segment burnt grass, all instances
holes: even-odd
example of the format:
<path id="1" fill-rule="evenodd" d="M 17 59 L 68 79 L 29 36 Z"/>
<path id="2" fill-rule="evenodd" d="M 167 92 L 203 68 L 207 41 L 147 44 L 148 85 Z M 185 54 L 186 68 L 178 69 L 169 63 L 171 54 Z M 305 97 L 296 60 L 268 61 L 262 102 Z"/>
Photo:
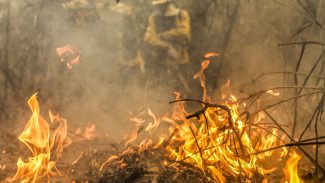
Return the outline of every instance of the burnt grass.
<path id="1" fill-rule="evenodd" d="M 105 167 L 101 174 L 99 168 L 103 162 L 113 154 L 103 151 L 99 151 L 91 152 L 80 159 L 77 163 L 70 167 L 67 173 L 71 174 L 76 183 L 90 182 L 107 183 L 150 183 L 154 182 L 165 183 L 176 183 L 180 182 L 195 183 L 200 182 L 205 183 L 212 182 L 197 169 L 190 167 L 179 165 L 175 167 L 166 165 L 164 162 L 169 160 L 165 157 L 166 152 L 161 149 L 155 149 L 151 150 L 145 150 L 141 152 L 135 151 L 119 155 L 118 163 L 112 162 Z M 172 164 L 170 161 L 168 164 Z M 73 173 L 78 172 L 80 173 Z"/>
<path id="2" fill-rule="evenodd" d="M 137 147 L 126 153 L 122 152 L 127 148 L 112 144 L 108 148 L 110 151 L 105 150 L 101 151 L 93 149 L 86 154 L 75 164 L 67 169 L 66 174 L 76 183 L 154 183 L 152 182 L 161 183 L 209 183 L 216 182 L 207 177 L 201 170 L 194 166 L 185 162 L 181 162 L 177 163 L 166 156 L 166 155 L 170 154 L 163 149 L 150 149 L 139 152 Z M 107 164 L 101 173 L 99 170 L 104 161 L 113 155 L 117 155 L 118 159 Z M 230 176 L 223 175 L 227 178 L 226 182 L 240 182 L 240 180 L 236 180 Z M 262 177 L 257 175 L 251 182 L 262 182 Z"/>
<path id="3" fill-rule="evenodd" d="M 62 174 L 58 176 L 51 177 L 51 182 L 59 183 L 63 182 L 82 183 L 160 183 L 209 183 L 214 181 L 205 176 L 203 172 L 196 167 L 185 162 L 176 163 L 166 155 L 170 154 L 163 149 L 149 149 L 139 152 L 136 146 L 126 153 L 122 153 L 127 149 L 119 144 L 111 143 L 107 143 L 107 139 L 102 141 L 98 139 L 94 141 L 84 142 L 77 142 L 70 145 L 63 154 L 63 159 L 57 160 L 57 168 Z M 16 171 L 16 163 L 18 157 L 23 155 L 25 160 L 30 155 L 28 149 L 22 144 L 18 142 L 7 144 L 0 140 L 3 148 L 6 153 L 1 153 L 0 156 L 1 163 L 7 165 L 6 169 L 0 172 L 0 181 L 13 176 Z M 282 168 L 284 164 L 278 164 L 278 170 L 268 175 L 268 182 L 278 182 L 283 180 Z M 306 169 L 305 172 L 300 174 L 305 181 L 314 177 L 307 173 L 311 170 L 305 168 L 309 167 L 300 164 L 299 170 Z M 100 171 L 100 167 L 107 159 L 115 154 L 119 158 L 109 163 Z M 2 133 L 3 139 L 15 139 L 13 134 L 8 133 Z M 230 176 L 224 175 L 227 179 L 226 182 L 240 182 L 240 180 L 236 180 Z M 251 182 L 253 183 L 262 182 L 262 177 L 257 175 Z M 275 158 L 274 160 L 260 163 L 265 164 L 272 162 L 278 162 Z"/>

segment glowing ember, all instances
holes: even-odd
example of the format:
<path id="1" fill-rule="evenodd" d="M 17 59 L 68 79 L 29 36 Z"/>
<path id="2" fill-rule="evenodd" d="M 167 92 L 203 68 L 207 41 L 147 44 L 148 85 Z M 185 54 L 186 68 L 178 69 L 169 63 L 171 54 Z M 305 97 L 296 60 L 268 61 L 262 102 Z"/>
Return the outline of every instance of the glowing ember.
<path id="1" fill-rule="evenodd" d="M 63 149 L 71 143 L 70 139 L 67 136 L 67 127 L 66 120 L 60 118 L 54 115 L 50 111 L 50 115 L 51 121 L 53 126 L 57 126 L 54 130 L 50 130 L 50 126 L 48 122 L 43 119 L 40 115 L 40 111 L 39 104 L 37 100 L 37 94 L 34 94 L 28 101 L 29 106 L 32 112 L 32 115 L 25 127 L 25 128 L 18 138 L 23 143 L 29 148 L 33 155 L 33 156 L 28 159 L 26 163 L 19 157 L 17 164 L 18 169 L 14 177 L 7 179 L 8 181 L 13 182 L 35 182 L 40 181 L 46 179 L 49 181 L 51 176 L 57 175 L 59 173 L 55 166 L 56 162 L 55 161 L 54 155 L 58 156 L 62 153 Z"/>

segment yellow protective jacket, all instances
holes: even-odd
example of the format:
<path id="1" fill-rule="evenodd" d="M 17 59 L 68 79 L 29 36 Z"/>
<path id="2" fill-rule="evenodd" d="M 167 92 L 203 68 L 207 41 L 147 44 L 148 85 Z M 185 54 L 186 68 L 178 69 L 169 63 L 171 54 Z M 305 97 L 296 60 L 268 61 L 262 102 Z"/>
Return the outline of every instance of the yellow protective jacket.
<path id="1" fill-rule="evenodd" d="M 172 64 L 176 63 L 179 64 L 183 64 L 189 62 L 189 55 L 188 51 L 190 44 L 191 38 L 190 17 L 187 11 L 183 10 L 179 10 L 176 16 L 163 16 L 156 14 L 154 14 L 149 17 L 148 24 L 144 39 L 145 43 L 147 43 L 150 48 L 151 55 L 151 59 L 155 59 L 153 61 L 164 62 L 167 64 Z M 173 47 L 177 52 L 178 56 L 173 58 L 168 56 L 168 48 Z"/>

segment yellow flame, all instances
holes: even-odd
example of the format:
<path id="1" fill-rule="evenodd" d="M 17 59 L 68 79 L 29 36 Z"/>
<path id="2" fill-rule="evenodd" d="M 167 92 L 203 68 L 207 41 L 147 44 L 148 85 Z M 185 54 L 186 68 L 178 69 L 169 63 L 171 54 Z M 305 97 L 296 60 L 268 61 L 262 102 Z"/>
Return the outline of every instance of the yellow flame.
<path id="1" fill-rule="evenodd" d="M 279 92 L 275 92 L 272 90 L 268 90 L 267 93 L 277 97 L 281 94 Z"/>
<path id="2" fill-rule="evenodd" d="M 51 176 L 56 175 L 59 173 L 55 166 L 55 162 L 53 159 L 52 155 L 56 154 L 58 157 L 62 152 L 64 147 L 68 146 L 71 142 L 67 135 L 67 127 L 66 120 L 60 118 L 54 115 L 50 111 L 50 117 L 53 123 L 51 124 L 58 123 L 58 127 L 51 133 L 49 125 L 40 115 L 40 111 L 39 104 L 37 100 L 37 92 L 28 100 L 28 104 L 32 112 L 32 116 L 27 123 L 23 132 L 19 135 L 18 139 L 28 147 L 34 156 L 29 158 L 25 163 L 20 156 L 17 163 L 17 172 L 12 178 L 8 178 L 7 181 L 12 182 L 32 183 L 36 182 L 45 178 L 49 181 Z"/>
<path id="3" fill-rule="evenodd" d="M 240 115 L 240 107 L 247 104 L 240 105 L 235 96 L 230 94 L 230 80 L 222 87 L 222 93 L 221 98 L 223 102 L 221 106 L 208 106 L 204 103 L 205 111 L 196 116 L 200 119 L 189 119 L 185 118 L 190 114 L 185 110 L 184 102 L 178 102 L 174 104 L 173 112 L 169 115 L 165 115 L 161 118 L 157 117 L 149 108 L 148 113 L 154 122 L 148 124 L 147 127 L 143 127 L 150 135 L 157 129 L 162 122 L 166 122 L 170 125 L 169 130 L 169 135 L 161 135 L 157 143 L 153 142 L 152 138 L 146 137 L 138 146 L 138 153 L 150 148 L 164 148 L 167 152 L 170 159 L 190 164 L 200 169 L 206 175 L 218 182 L 226 182 L 226 176 L 233 176 L 247 182 L 257 173 L 263 176 L 266 173 L 270 173 L 276 170 L 276 166 L 266 170 L 256 164 L 258 160 L 262 160 L 273 155 L 274 151 L 269 151 L 262 153 L 255 153 L 277 146 L 279 141 L 278 132 L 276 129 L 269 130 L 265 125 L 266 113 L 260 112 L 256 118 L 248 119 Z M 211 98 L 207 94 L 207 89 L 205 83 L 206 79 L 204 75 L 204 70 L 208 68 L 210 62 L 209 58 L 213 56 L 219 56 L 216 54 L 208 53 L 201 65 L 201 69 L 194 77 L 194 79 L 199 79 L 203 92 L 202 102 L 212 102 Z M 137 129 L 130 137 L 127 144 L 134 141 L 138 138 L 139 126 L 137 124 Z M 146 121 L 141 118 L 132 118 L 132 120 L 141 125 Z M 287 154 L 287 148 L 282 148 L 281 157 Z M 175 92 L 177 102 L 181 99 L 180 93 Z M 164 164 L 178 169 L 175 163 L 169 165 L 165 160 Z M 265 134 L 265 130 L 268 134 L 261 137 L 261 131 Z M 262 181 L 267 182 L 267 178 Z M 248 125 L 248 120 L 251 120 Z"/>
<path id="4" fill-rule="evenodd" d="M 287 161 L 284 169 L 285 179 L 288 183 L 304 183 L 304 181 L 303 180 L 299 178 L 298 173 L 298 163 L 301 158 L 301 156 L 295 152 L 293 152 L 290 156 L 290 157 Z"/>

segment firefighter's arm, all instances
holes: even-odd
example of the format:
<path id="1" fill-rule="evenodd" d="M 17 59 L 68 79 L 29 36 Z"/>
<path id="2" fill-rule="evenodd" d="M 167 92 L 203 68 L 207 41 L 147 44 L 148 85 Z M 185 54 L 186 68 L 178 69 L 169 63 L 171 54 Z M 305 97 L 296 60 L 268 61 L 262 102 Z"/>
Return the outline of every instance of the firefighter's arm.
<path id="1" fill-rule="evenodd" d="M 145 42 L 151 45 L 161 48 L 167 49 L 171 46 L 170 45 L 169 43 L 162 40 L 161 39 L 157 33 L 156 31 L 156 27 L 154 19 L 154 16 L 150 16 L 149 19 L 148 23 L 148 27 L 145 34 L 144 39 Z"/>
<path id="2" fill-rule="evenodd" d="M 178 23 L 176 28 L 173 29 L 163 33 L 160 36 L 165 40 L 175 39 L 179 39 L 180 38 L 189 42 L 190 42 L 191 38 L 190 23 L 190 17 L 187 11 L 181 11 L 179 23 Z"/>

